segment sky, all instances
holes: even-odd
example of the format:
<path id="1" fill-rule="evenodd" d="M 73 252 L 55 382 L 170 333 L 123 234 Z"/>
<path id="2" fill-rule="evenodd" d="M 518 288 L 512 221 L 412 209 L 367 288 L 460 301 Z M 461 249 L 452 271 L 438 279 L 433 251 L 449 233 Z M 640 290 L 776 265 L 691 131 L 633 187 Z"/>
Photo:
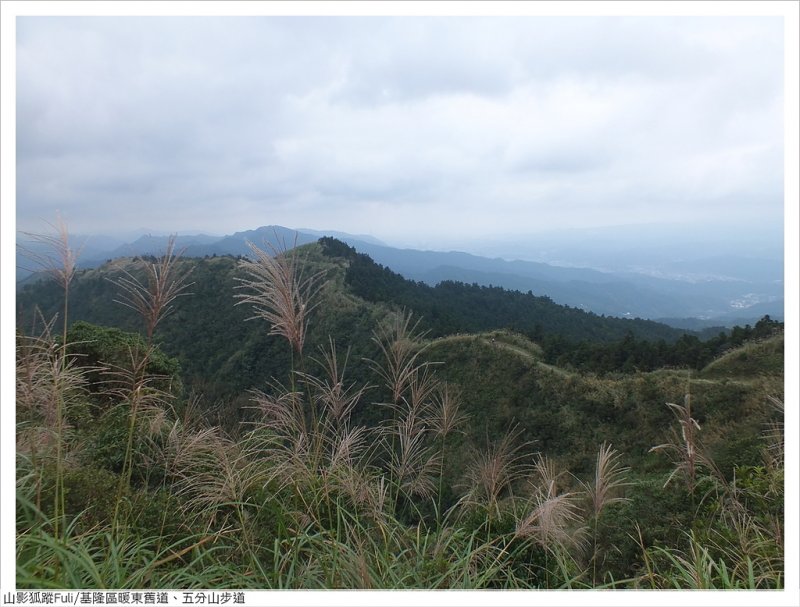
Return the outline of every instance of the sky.
<path id="1" fill-rule="evenodd" d="M 36 232 L 59 211 L 74 233 L 106 233 L 138 228 L 225 234 L 272 224 L 374 235 L 390 243 L 414 245 L 492 237 L 518 237 L 549 230 L 663 222 L 777 227 L 783 222 L 783 24 L 775 17 L 111 17 L 19 17 L 17 23 L 17 229 Z"/>

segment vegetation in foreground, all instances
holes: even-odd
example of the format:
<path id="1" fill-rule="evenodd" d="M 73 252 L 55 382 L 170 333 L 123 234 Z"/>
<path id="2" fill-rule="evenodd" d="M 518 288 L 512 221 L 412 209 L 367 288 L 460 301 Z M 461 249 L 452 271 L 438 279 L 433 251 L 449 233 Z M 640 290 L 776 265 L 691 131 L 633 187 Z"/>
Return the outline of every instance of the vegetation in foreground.
<path id="1" fill-rule="evenodd" d="M 236 424 L 212 425 L 200 399 L 184 393 L 176 361 L 162 354 L 155 341 L 156 329 L 191 286 L 170 245 L 164 257 L 146 261 L 117 277 L 120 303 L 138 312 L 144 324 L 140 334 L 66 321 L 75 258 L 63 230 L 55 241 L 62 263 L 51 268 L 64 292 L 60 331 L 40 318 L 38 332 L 17 335 L 17 585 L 22 588 L 781 588 L 783 583 L 783 440 L 781 399 L 765 394 L 758 404 L 773 423 L 752 431 L 747 443 L 764 451 L 761 463 L 720 462 L 721 429 L 698 423 L 698 381 L 714 381 L 730 362 L 709 367 L 707 380 L 684 381 L 683 397 L 663 407 L 672 424 L 636 470 L 610 442 L 598 441 L 588 464 L 567 471 L 563 463 L 585 460 L 542 453 L 530 429 L 516 424 L 481 441 L 465 378 L 447 381 L 449 365 L 436 365 L 437 341 L 426 340 L 410 313 L 395 310 L 373 328 L 372 384 L 348 379 L 348 345 L 329 340 L 327 348 L 308 353 L 306 340 L 309 320 L 324 322 L 325 310 L 318 306 L 325 276 L 307 273 L 300 254 L 253 249 L 253 259 L 240 261 L 239 300 L 270 333 L 285 341 L 291 365 L 287 376 L 250 393 L 247 412 Z M 570 371 L 532 365 L 570 391 Z M 525 345 L 504 337 L 503 351 L 525 359 Z M 592 389 L 601 395 L 604 382 L 594 378 Z M 357 415 L 367 401 L 374 416 Z"/>

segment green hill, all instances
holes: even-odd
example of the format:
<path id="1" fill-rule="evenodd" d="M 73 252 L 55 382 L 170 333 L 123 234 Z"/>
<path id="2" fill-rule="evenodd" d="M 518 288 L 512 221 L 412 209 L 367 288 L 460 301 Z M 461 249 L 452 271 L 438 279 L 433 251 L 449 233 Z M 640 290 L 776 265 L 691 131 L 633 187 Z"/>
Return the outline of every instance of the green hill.
<path id="1" fill-rule="evenodd" d="M 35 552 L 37 533 L 65 534 L 80 553 L 105 555 L 87 547 L 94 529 L 159 554 L 145 564 L 145 577 L 183 571 L 182 555 L 195 551 L 210 563 L 211 578 L 194 578 L 201 587 L 240 583 L 261 587 L 427 586 L 436 587 L 590 587 L 613 580 L 623 587 L 674 587 L 682 572 L 669 565 L 691 551 L 725 565 L 719 583 L 731 585 L 727 572 L 755 563 L 766 588 L 782 584 L 781 537 L 769 535 L 782 515 L 782 439 L 783 341 L 780 324 L 767 319 L 705 342 L 655 323 L 598 317 L 528 294 L 450 282 L 434 288 L 405 280 L 330 238 L 282 256 L 284 267 L 298 260 L 304 276 L 323 279 L 314 300 L 281 298 L 295 288 L 271 290 L 281 296 L 261 305 L 285 324 L 298 313 L 309 313 L 305 347 L 285 338 L 236 295 L 279 282 L 274 278 L 242 290 L 242 260 L 228 257 L 177 260 L 174 270 L 187 278 L 187 293 L 155 330 L 155 343 L 141 337 L 141 320 L 119 301 L 119 279 L 143 277 L 143 259 L 123 259 L 79 274 L 70 289 L 70 355 L 90 366 L 83 370 L 62 362 L 57 340 L 18 337 L 18 475 L 21 512 L 17 540 L 24 547 L 20 586 L 39 587 L 64 565 L 52 565 L 52 554 Z M 27 285 L 18 295 L 19 328 L 30 327 L 37 305 L 48 318 L 59 311 L 64 293 L 45 282 Z M 327 568 L 323 577 L 282 577 L 306 566 Z M 691 403 L 682 430 L 669 404 Z M 736 517 L 747 512 L 749 530 L 724 517 L 733 499 Z M 767 551 L 754 556 L 739 549 L 755 541 Z M 592 496 L 609 488 L 601 513 Z M 355 578 L 341 578 L 348 562 L 356 562 Z M 496 569 L 482 560 L 484 552 L 503 563 Z M 112 555 L 91 560 L 114 563 L 127 558 Z M 169 554 L 147 547 L 154 536 Z M 161 578 L 155 583 L 174 588 L 176 578 Z M 475 566 L 490 573 L 473 582 Z M 338 356 L 323 351 L 335 339 Z M 81 579 L 80 587 L 107 582 Z M 660 575 L 640 573 L 652 565 Z M 715 351 L 736 347 L 714 359 Z"/>
<path id="2" fill-rule="evenodd" d="M 553 303 L 548 298 L 496 288 L 448 282 L 433 287 L 405 279 L 335 239 L 326 238 L 293 251 L 305 261 L 307 275 L 323 272 L 326 283 L 320 294 L 320 304 L 310 322 L 307 352 L 315 352 L 326 345 L 330 336 L 351 348 L 349 368 L 352 377 L 366 381 L 371 375 L 366 359 L 374 359 L 379 352 L 372 338 L 375 327 L 393 310 L 406 309 L 412 311 L 429 338 L 444 338 L 433 351 L 442 351 L 443 344 L 459 344 L 458 335 L 480 333 L 483 347 L 493 342 L 508 353 L 537 358 L 539 372 L 550 370 L 562 377 L 574 377 L 574 371 L 601 370 L 605 372 L 703 364 L 728 342 L 704 344 L 694 335 L 650 321 L 604 317 Z M 203 394 L 210 400 L 232 402 L 252 388 L 264 387 L 272 378 L 286 378 L 290 363 L 290 350 L 282 340 L 269 334 L 262 321 L 247 321 L 253 315 L 248 306 L 237 305 L 241 275 L 238 257 L 179 258 L 177 270 L 189 275 L 189 296 L 177 298 L 174 313 L 158 326 L 157 339 L 165 353 L 179 360 L 187 388 Z M 133 311 L 117 303 L 120 288 L 115 284 L 124 271 L 137 272 L 138 258 L 121 258 L 97 268 L 78 272 L 70 292 L 70 319 L 141 332 L 141 322 Z M 35 306 L 48 318 L 60 312 L 61 289 L 47 280 L 25 285 L 18 294 L 18 325 L 25 327 L 31 323 Z M 703 375 L 720 376 L 710 366 Z"/>
<path id="3" fill-rule="evenodd" d="M 761 340 L 751 341 L 730 350 L 714 360 L 702 369 L 700 376 L 708 378 L 740 378 L 744 376 L 782 376 L 783 370 L 784 336 L 780 334 Z"/>
<path id="4" fill-rule="evenodd" d="M 352 349 L 353 371 L 364 372 L 363 358 L 373 358 L 376 352 L 371 336 L 376 323 L 392 309 L 404 308 L 413 311 L 431 336 L 505 329 L 529 332 L 531 336 L 546 335 L 606 342 L 633 332 L 640 338 L 676 340 L 683 332 L 656 323 L 602 317 L 552 303 L 549 299 L 495 288 L 449 283 L 433 287 L 406 280 L 336 240 L 325 238 L 321 242 L 300 247 L 294 253 L 304 258 L 308 273 L 324 272 L 327 283 L 321 294 L 321 304 L 309 330 L 309 352 L 327 343 L 328 336 L 346 337 Z M 251 388 L 264 385 L 272 377 L 285 377 L 291 353 L 282 341 L 270 335 L 262 324 L 246 321 L 252 314 L 246 306 L 237 305 L 237 278 L 241 278 L 236 257 L 220 257 L 178 259 L 178 272 L 189 273 L 190 295 L 176 300 L 174 313 L 158 327 L 158 339 L 165 352 L 179 359 L 188 385 L 212 398 L 231 398 Z M 119 289 L 115 284 L 124 271 L 136 272 L 137 258 L 121 258 L 97 268 L 79 271 L 70 291 L 70 318 L 131 331 L 140 330 L 140 321 L 133 311 L 115 302 L 119 297 Z M 18 324 L 23 327 L 31 323 L 36 305 L 48 318 L 61 312 L 61 293 L 58 286 L 47 280 L 25 285 L 17 294 Z"/>
<path id="5" fill-rule="evenodd" d="M 652 372 L 601 376 L 574 372 L 543 362 L 539 346 L 522 337 L 502 332 L 464 335 L 433 340 L 425 354 L 428 360 L 441 362 L 438 372 L 443 378 L 461 387 L 466 407 L 474 421 L 469 433 L 471 443 L 479 443 L 487 436 L 499 436 L 514 422 L 524 429 L 524 439 L 534 441 L 535 449 L 561 459 L 569 470 L 588 471 L 593 465 L 593 452 L 598 444 L 607 440 L 626 453 L 627 460 L 646 470 L 663 464 L 656 455 L 648 453 L 651 447 L 662 442 L 673 418 L 665 402 L 682 403 L 688 390 L 692 397 L 694 416 L 704 428 L 708 450 L 725 474 L 732 474 L 733 462 L 756 465 L 760 462 L 759 433 L 775 416 L 765 396 L 782 396 L 783 376 L 781 371 L 766 373 L 760 364 L 749 369 L 742 365 L 735 380 L 725 377 L 711 378 L 707 372 L 698 375 L 682 370 L 660 370 Z M 781 336 L 770 341 L 773 355 L 782 357 Z M 726 356 L 708 367 L 725 363 Z"/>
<path id="6" fill-rule="evenodd" d="M 495 287 L 444 281 L 433 287 L 421 282 L 410 281 L 389 269 L 374 262 L 371 258 L 332 238 L 324 238 L 319 241 L 324 255 L 347 261 L 345 281 L 352 293 L 367 301 L 398 305 L 415 311 L 435 337 L 461 332 L 477 332 L 505 328 L 537 337 L 556 335 L 572 341 L 608 342 L 625 337 L 629 333 L 640 339 L 675 341 L 687 332 L 648 320 L 607 317 L 555 303 L 548 297 Z"/>
<path id="7" fill-rule="evenodd" d="M 694 396 L 700 421 L 710 419 L 720 439 L 730 431 L 742 435 L 747 424 L 759 428 L 769 414 L 758 402 L 764 395 L 781 393 L 783 341 L 782 334 L 733 349 L 692 374 L 682 370 L 640 372 L 622 365 L 626 355 L 648 339 L 659 339 L 662 366 L 674 361 L 672 354 L 689 344 L 700 345 L 698 338 L 656 323 L 603 317 L 555 304 L 546 298 L 492 288 L 452 283 L 432 287 L 405 279 L 330 237 L 294 250 L 306 263 L 306 275 L 322 273 L 326 279 L 315 314 L 311 317 L 306 350 L 313 358 L 331 337 L 349 350 L 348 374 L 354 381 L 376 384 L 369 362 L 380 357 L 373 332 L 392 312 L 404 307 L 413 311 L 428 339 L 427 360 L 444 363 L 436 368 L 443 378 L 462 388 L 466 406 L 476 422 L 471 426 L 470 443 L 501 434 L 513 422 L 519 423 L 540 450 L 562 457 L 572 468 L 589 469 L 594 446 L 608 439 L 638 460 L 648 460 L 647 450 L 659 442 L 672 417 L 664 402 L 681 402 L 689 385 Z M 231 421 L 241 419 L 250 389 L 266 387 L 272 380 L 287 381 L 292 355 L 285 341 L 269 333 L 264 321 L 251 319 L 249 306 L 237 305 L 241 274 L 237 258 L 223 257 L 178 260 L 178 271 L 189 275 L 191 295 L 177 299 L 174 313 L 158 326 L 157 339 L 165 353 L 178 359 L 187 391 L 202 394 L 206 404 Z M 71 289 L 71 319 L 138 332 L 141 323 L 135 313 L 117 302 L 120 290 L 115 284 L 124 271 L 136 272 L 138 261 L 126 257 L 79 274 Z M 24 287 L 18 297 L 20 325 L 31 319 L 35 304 L 48 316 L 59 312 L 61 294 L 53 283 L 41 282 Z M 588 373 L 573 365 L 581 352 L 608 360 L 620 359 L 615 373 Z M 363 420 L 377 424 L 383 414 L 369 404 L 387 396 L 374 387 L 356 412 Z M 559 359 L 530 337 L 538 335 L 544 344 L 560 339 Z M 683 334 L 672 346 L 665 345 L 664 336 L 674 339 Z M 567 341 L 570 336 L 584 338 L 578 343 Z"/>

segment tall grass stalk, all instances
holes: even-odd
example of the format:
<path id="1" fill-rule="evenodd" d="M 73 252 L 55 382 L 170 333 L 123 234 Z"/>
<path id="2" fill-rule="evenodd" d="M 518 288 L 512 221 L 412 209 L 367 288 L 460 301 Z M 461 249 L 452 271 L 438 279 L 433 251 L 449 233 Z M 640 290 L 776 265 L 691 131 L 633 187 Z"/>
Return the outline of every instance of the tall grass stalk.
<path id="1" fill-rule="evenodd" d="M 67 340 L 70 285 L 74 277 L 77 266 L 77 262 L 82 246 L 76 250 L 70 246 L 68 229 L 66 223 L 61 216 L 57 215 L 55 224 L 48 224 L 56 234 L 41 234 L 22 232 L 43 250 L 23 246 L 19 247 L 22 254 L 54 280 L 61 288 L 63 292 L 62 334 L 60 354 L 58 358 L 59 372 L 53 375 L 54 384 L 55 414 L 56 465 L 56 475 L 54 497 L 54 512 L 55 536 L 58 537 L 60 522 L 65 512 L 64 479 L 64 456 L 63 449 L 64 437 L 65 405 L 63 397 L 65 391 L 58 383 L 64 374 L 67 363 Z"/>
<path id="2" fill-rule="evenodd" d="M 421 343 L 426 333 L 419 329 L 421 318 L 413 322 L 413 313 L 404 311 L 394 314 L 388 322 L 380 326 L 374 333 L 372 340 L 378 347 L 382 356 L 380 361 L 372 360 L 368 361 L 372 367 L 384 381 L 391 394 L 391 405 L 396 406 L 400 404 L 402 397 L 420 371 L 427 367 L 428 363 L 418 361 L 429 345 Z"/>
<path id="3" fill-rule="evenodd" d="M 156 262 L 150 263 L 142 262 L 143 280 L 126 269 L 122 268 L 122 275 L 113 282 L 120 288 L 119 298 L 115 301 L 137 312 L 144 321 L 148 351 L 152 345 L 156 326 L 174 311 L 174 302 L 179 296 L 189 295 L 184 290 L 192 285 L 185 283 L 191 270 L 181 275 L 177 274 L 177 263 L 182 251 L 175 251 L 177 235 L 171 235 L 168 240 L 165 252 Z"/>
<path id="4" fill-rule="evenodd" d="M 190 285 L 186 283 L 188 273 L 178 274 L 177 263 L 180 253 L 175 251 L 176 235 L 170 235 L 165 252 L 157 261 L 150 263 L 143 262 L 144 280 L 123 267 L 121 276 L 114 281 L 120 289 L 119 298 L 115 301 L 137 312 L 145 323 L 146 345 L 143 351 L 136 347 L 130 349 L 130 369 L 119 369 L 117 374 L 123 376 L 124 396 L 129 405 L 128 430 L 122 472 L 118 486 L 114 520 L 114 526 L 118 524 L 119 509 L 125 489 L 130 487 L 133 462 L 133 445 L 137 421 L 141 408 L 154 401 L 158 401 L 160 395 L 150 387 L 153 379 L 146 374 L 154 349 L 154 333 L 158 324 L 174 310 L 174 302 L 179 296 L 188 295 L 185 291 Z"/>
<path id="5" fill-rule="evenodd" d="M 525 461 L 529 456 L 524 450 L 531 442 L 519 443 L 517 442 L 522 433 L 521 427 L 515 426 L 499 440 L 489 445 L 486 449 L 475 452 L 468 463 L 465 475 L 466 479 L 467 492 L 458 502 L 462 508 L 477 506 L 486 510 L 487 517 L 486 530 L 487 542 L 491 537 L 492 520 L 495 515 L 500 516 L 499 500 L 505 492 L 511 493 L 515 484 L 525 478 L 530 470 L 530 465 Z"/>
<path id="6" fill-rule="evenodd" d="M 557 469 L 555 462 L 545 456 L 539 455 L 533 467 L 533 477 L 530 481 L 531 494 L 527 501 L 527 515 L 517 521 L 514 537 L 527 539 L 545 549 L 546 558 L 553 556 L 558 564 L 570 550 L 574 550 L 582 546 L 584 538 L 584 530 L 576 525 L 580 520 L 578 502 L 579 494 L 572 492 L 561 492 L 558 480 L 565 474 Z"/>
<path id="7" fill-rule="evenodd" d="M 250 304 L 255 314 L 247 320 L 264 319 L 269 325 L 268 335 L 283 336 L 289 344 L 291 357 L 290 376 L 291 391 L 295 392 L 296 374 L 306 375 L 303 352 L 310 313 L 319 305 L 318 295 L 323 285 L 324 271 L 305 277 L 305 265 L 296 252 L 290 252 L 284 242 L 282 248 L 272 247 L 270 253 L 248 241 L 253 258 L 242 260 L 239 266 L 245 276 L 236 279 L 240 284 L 236 287 L 245 291 L 235 296 L 240 300 L 237 304 Z M 316 425 L 316 405 L 308 391 L 308 410 L 306 414 L 312 427 Z"/>
<path id="8" fill-rule="evenodd" d="M 674 415 L 678 424 L 679 431 L 672 429 L 669 441 L 650 448 L 649 452 L 665 452 L 671 454 L 674 467 L 664 484 L 664 488 L 680 473 L 684 475 L 691 502 L 691 509 L 695 510 L 697 480 L 698 470 L 702 467 L 713 470 L 713 465 L 705 454 L 698 435 L 701 429 L 697 420 L 692 417 L 690 388 L 687 387 L 683 405 L 672 403 L 666 403 Z"/>
<path id="9" fill-rule="evenodd" d="M 440 438 L 440 465 L 436 509 L 437 524 L 441 524 L 444 468 L 447 457 L 446 449 L 447 445 L 446 440 L 449 434 L 456 432 L 463 432 L 462 426 L 466 424 L 469 417 L 460 411 L 461 394 L 452 386 L 445 383 L 440 385 L 434 400 L 434 411 L 432 421 L 434 433 Z"/>
<path id="10" fill-rule="evenodd" d="M 632 484 L 625 479 L 629 468 L 622 466 L 620 462 L 620 455 L 610 444 L 602 443 L 597 456 L 593 483 L 582 483 L 585 491 L 590 500 L 590 507 L 592 539 L 592 554 L 590 560 L 592 567 L 592 583 L 597 585 L 597 568 L 599 556 L 598 543 L 598 526 L 601 513 L 609 505 L 629 500 L 616 494 L 623 488 Z"/>
<path id="11" fill-rule="evenodd" d="M 254 258 L 241 261 L 240 266 L 246 277 L 237 279 L 240 284 L 238 288 L 248 291 L 238 295 L 239 303 L 251 304 L 255 313 L 251 319 L 261 318 L 270 324 L 269 334 L 283 336 L 298 355 L 302 354 L 306 334 L 308 317 L 319 302 L 314 300 L 322 285 L 322 272 L 305 278 L 303 265 L 296 254 L 290 254 L 285 245 L 281 248 L 271 247 L 271 254 L 248 241 L 248 245 Z"/>
<path id="12" fill-rule="evenodd" d="M 433 387 L 433 378 L 428 372 L 429 363 L 419 360 L 427 345 L 421 343 L 425 333 L 418 329 L 421 318 L 413 322 L 413 314 L 404 310 L 394 314 L 374 331 L 372 340 L 377 346 L 381 355 L 381 360 L 368 359 L 368 363 L 383 381 L 390 394 L 389 403 L 379 403 L 390 408 L 392 417 L 384 433 L 387 456 L 387 467 L 393 473 L 390 485 L 390 502 L 396 506 L 406 483 L 412 477 L 410 463 L 421 465 L 424 461 L 423 451 L 425 440 L 419 437 L 422 410 L 426 405 L 424 398 Z"/>

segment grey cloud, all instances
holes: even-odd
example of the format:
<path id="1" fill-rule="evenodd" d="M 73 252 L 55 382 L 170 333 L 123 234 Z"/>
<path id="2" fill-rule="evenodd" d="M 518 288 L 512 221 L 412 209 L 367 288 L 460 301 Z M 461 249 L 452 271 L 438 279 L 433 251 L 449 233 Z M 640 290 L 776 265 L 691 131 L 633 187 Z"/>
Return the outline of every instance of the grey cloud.
<path id="1" fill-rule="evenodd" d="M 265 223 L 377 233 L 381 237 L 450 228 L 507 230 L 570 224 L 579 212 L 588 224 L 617 223 L 636 217 L 682 218 L 690 211 L 705 221 L 722 211 L 742 217 L 779 217 L 782 193 L 782 45 L 779 22 L 771 19 L 419 18 L 22 18 L 18 29 L 17 144 L 18 226 L 30 230 L 57 207 L 76 225 L 112 226 L 120 221 L 161 223 L 164 229 L 241 230 Z"/>
<path id="2" fill-rule="evenodd" d="M 396 20 L 381 20 L 373 23 L 377 31 L 368 37 L 362 34 L 357 40 L 354 51 L 345 67 L 341 84 L 334 99 L 356 104 L 397 103 L 437 95 L 467 94 L 495 96 L 508 93 L 515 82 L 515 75 L 509 64 L 513 59 L 503 52 L 496 30 L 484 26 L 492 20 L 462 18 L 448 19 L 434 18 L 423 20 L 406 19 Z M 397 52 L 397 41 L 403 45 L 403 52 Z"/>

